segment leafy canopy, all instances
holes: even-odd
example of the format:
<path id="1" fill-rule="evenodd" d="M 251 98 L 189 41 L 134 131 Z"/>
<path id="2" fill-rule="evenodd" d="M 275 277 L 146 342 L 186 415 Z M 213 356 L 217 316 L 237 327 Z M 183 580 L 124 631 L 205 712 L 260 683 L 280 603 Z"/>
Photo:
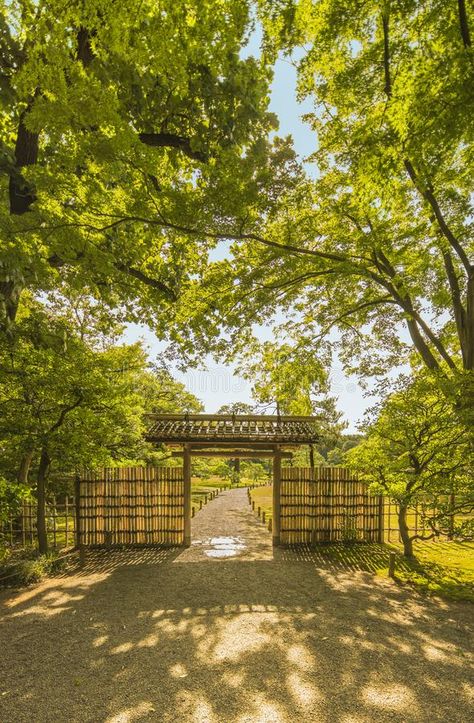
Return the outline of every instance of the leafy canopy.
<path id="1" fill-rule="evenodd" d="M 416 364 L 428 369 L 470 425 L 474 406 L 474 292 L 473 199 L 474 65 L 469 25 L 472 19 L 464 3 L 446 3 L 441 0 L 341 3 L 337 0 L 262 2 L 258 3 L 265 32 L 264 57 L 272 57 L 298 49 L 298 91 L 301 98 L 312 99 L 315 108 L 305 118 L 314 130 L 318 174 L 316 180 L 305 178 L 297 164 L 291 164 L 291 177 L 272 213 L 243 224 L 232 245 L 230 258 L 218 261 L 205 270 L 190 326 L 195 332 L 182 340 L 186 353 L 206 342 L 203 326 L 211 336 L 221 333 L 223 341 L 214 343 L 216 353 L 238 352 L 248 344 L 249 329 L 256 325 L 277 325 L 286 339 L 305 338 L 307 346 L 320 356 L 329 340 L 349 370 L 364 376 L 384 373 L 416 353 Z"/>
<path id="2" fill-rule="evenodd" d="M 192 0 L 186 3 L 162 0 L 112 2 L 96 0 L 65 4 L 56 0 L 12 0 L 0 10 L 1 101 L 0 164 L 3 202 L 0 208 L 0 322 L 6 328 L 13 322 L 22 290 L 44 291 L 61 287 L 87 291 L 113 308 L 123 308 L 127 318 L 147 322 L 162 332 L 172 318 L 176 299 L 206 263 L 207 251 L 216 241 L 200 233 L 201 226 L 219 237 L 237 217 L 258 215 L 271 207 L 285 160 L 277 144 L 274 151 L 267 135 L 275 126 L 275 119 L 267 110 L 271 66 L 265 61 L 239 57 L 252 26 L 247 0 Z"/>

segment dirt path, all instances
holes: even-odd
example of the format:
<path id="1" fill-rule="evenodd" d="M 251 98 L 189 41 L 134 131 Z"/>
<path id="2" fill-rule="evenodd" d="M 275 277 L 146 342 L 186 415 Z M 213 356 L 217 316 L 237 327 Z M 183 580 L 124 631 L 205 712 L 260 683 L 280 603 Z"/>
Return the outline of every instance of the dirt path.
<path id="1" fill-rule="evenodd" d="M 181 555 L 181 562 L 199 562 L 218 559 L 258 560 L 271 560 L 273 556 L 271 535 L 262 523 L 258 521 L 248 502 L 247 490 L 242 488 L 221 493 L 218 497 L 200 511 L 192 521 L 192 546 Z"/>
<path id="2" fill-rule="evenodd" d="M 374 721 L 467 723 L 471 718 L 472 695 L 468 622 L 472 616 L 472 606 L 421 598 L 404 588 L 362 572 L 333 570 L 314 554 L 272 550 L 270 535 L 249 511 L 244 490 L 226 492 L 205 507 L 193 521 L 194 544 L 186 551 L 106 553 L 96 556 L 81 573 L 49 580 L 32 588 L 0 595 L 0 723 L 84 723 L 124 723 L 131 721 L 226 723 L 267 722 L 370 723 Z"/>

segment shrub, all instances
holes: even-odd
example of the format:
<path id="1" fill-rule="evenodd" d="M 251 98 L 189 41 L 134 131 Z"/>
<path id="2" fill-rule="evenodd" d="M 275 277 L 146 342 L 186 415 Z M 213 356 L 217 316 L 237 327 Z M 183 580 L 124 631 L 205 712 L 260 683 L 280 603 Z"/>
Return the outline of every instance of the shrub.
<path id="1" fill-rule="evenodd" d="M 8 586 L 20 586 L 29 585 L 39 581 L 49 575 L 58 572 L 64 566 L 64 560 L 55 553 L 50 553 L 38 556 L 29 556 L 22 559 L 8 562 L 0 568 L 0 586 L 3 580 Z M 32 555 L 32 551 L 29 551 L 24 554 Z"/>

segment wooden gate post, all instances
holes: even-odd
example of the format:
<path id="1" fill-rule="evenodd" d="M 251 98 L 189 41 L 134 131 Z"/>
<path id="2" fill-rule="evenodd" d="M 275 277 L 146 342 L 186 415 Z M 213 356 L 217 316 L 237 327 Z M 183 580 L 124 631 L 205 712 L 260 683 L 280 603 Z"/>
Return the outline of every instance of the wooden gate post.
<path id="1" fill-rule="evenodd" d="M 86 562 L 86 550 L 83 541 L 81 518 L 80 489 L 80 478 L 79 474 L 76 474 L 75 479 L 75 538 L 76 548 L 79 552 L 79 559 L 81 568 Z"/>
<path id="2" fill-rule="evenodd" d="M 281 451 L 279 446 L 276 446 L 273 458 L 273 497 L 272 501 L 273 505 L 272 524 L 272 542 L 273 546 L 280 546 L 280 513 L 281 509 L 280 504 L 281 476 Z"/>
<path id="3" fill-rule="evenodd" d="M 184 546 L 190 547 L 191 543 L 191 457 L 189 444 L 184 444 L 183 461 L 184 496 Z"/>
<path id="4" fill-rule="evenodd" d="M 379 495 L 378 506 L 379 527 L 378 536 L 378 542 L 382 544 L 384 543 L 384 517 L 385 503 L 385 499 L 383 495 Z"/>

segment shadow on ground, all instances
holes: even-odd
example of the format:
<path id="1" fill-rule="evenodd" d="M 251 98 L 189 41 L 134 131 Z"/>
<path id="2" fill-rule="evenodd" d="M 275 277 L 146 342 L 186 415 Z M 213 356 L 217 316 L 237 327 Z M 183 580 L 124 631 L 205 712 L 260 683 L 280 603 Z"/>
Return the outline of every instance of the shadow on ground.
<path id="1" fill-rule="evenodd" d="M 98 553 L 90 557 L 86 568 L 79 574 L 52 580 L 14 595 L 2 593 L 0 684 L 0 720 L 10 723 L 80 721 L 119 723 L 138 720 L 219 723 L 310 721 L 350 723 L 444 721 L 464 723 L 471 718 L 472 690 L 469 683 L 470 644 L 468 627 L 472 606 L 423 598 L 360 570 L 359 549 L 348 570 L 319 550 L 281 550 L 269 559 L 189 561 L 181 550 L 136 550 L 119 553 Z"/>

